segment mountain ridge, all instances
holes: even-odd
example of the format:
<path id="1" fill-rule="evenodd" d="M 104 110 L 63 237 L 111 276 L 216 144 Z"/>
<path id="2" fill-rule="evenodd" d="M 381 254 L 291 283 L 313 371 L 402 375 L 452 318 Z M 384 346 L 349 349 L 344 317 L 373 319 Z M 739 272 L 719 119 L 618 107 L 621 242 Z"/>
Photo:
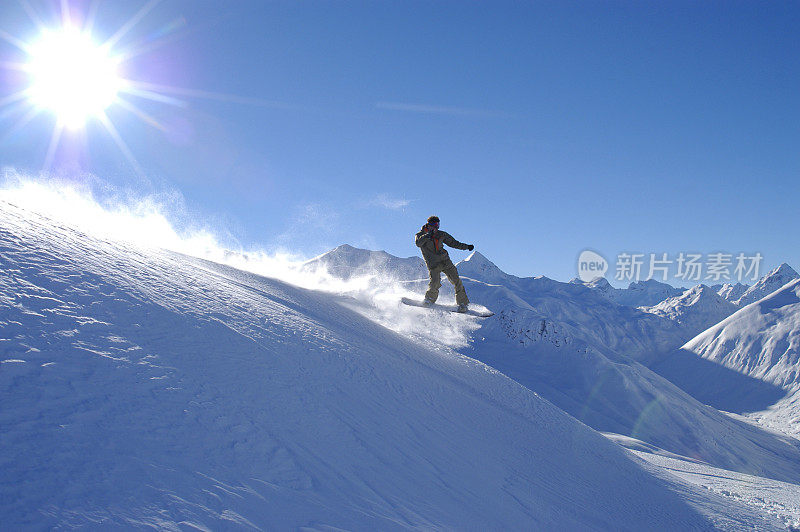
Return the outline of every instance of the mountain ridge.
<path id="1" fill-rule="evenodd" d="M 685 291 L 680 295 L 666 299 L 651 307 L 641 307 L 644 311 L 667 318 L 675 322 L 680 326 L 687 337 L 692 337 L 696 335 L 731 315 L 738 307 L 721 296 L 712 288 L 706 285 L 700 284 Z"/>
<path id="2" fill-rule="evenodd" d="M 800 278 L 800 275 L 790 266 L 786 263 L 782 263 L 762 277 L 752 286 L 745 291 L 739 299 L 735 302 L 740 308 L 765 297 L 794 279 Z"/>

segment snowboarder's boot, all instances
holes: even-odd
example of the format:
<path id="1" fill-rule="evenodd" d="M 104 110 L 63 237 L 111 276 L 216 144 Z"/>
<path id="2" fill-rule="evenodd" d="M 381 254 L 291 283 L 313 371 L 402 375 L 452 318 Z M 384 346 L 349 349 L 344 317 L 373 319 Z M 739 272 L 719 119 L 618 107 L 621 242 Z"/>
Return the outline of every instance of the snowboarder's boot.
<path id="1" fill-rule="evenodd" d="M 460 304 L 459 306 L 458 304 L 457 312 L 460 313 L 466 313 L 468 310 L 468 305 L 466 304 Z"/>
<path id="2" fill-rule="evenodd" d="M 430 307 L 434 305 L 435 303 L 434 301 L 428 298 L 425 298 L 423 301 L 422 305 L 425 307 Z"/>

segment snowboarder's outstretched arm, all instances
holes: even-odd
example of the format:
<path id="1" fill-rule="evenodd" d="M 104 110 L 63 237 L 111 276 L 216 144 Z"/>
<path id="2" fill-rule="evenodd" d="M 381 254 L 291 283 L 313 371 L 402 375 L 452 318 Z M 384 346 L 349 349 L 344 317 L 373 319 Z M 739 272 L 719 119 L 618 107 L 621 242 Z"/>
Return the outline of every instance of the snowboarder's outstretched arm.
<path id="1" fill-rule="evenodd" d="M 442 237 L 442 241 L 448 246 L 457 249 L 466 250 L 470 250 L 474 249 L 474 246 L 470 244 L 465 244 L 458 241 L 449 234 L 443 231 L 439 233 L 441 233 Z"/>

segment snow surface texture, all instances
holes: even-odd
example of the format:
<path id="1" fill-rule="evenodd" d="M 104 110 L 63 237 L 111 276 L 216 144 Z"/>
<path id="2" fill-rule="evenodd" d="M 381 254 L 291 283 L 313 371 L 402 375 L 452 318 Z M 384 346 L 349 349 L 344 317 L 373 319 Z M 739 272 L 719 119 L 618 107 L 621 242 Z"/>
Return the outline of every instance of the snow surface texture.
<path id="1" fill-rule="evenodd" d="M 0 516 L 7 529 L 87 526 L 97 528 L 147 526 L 168 529 L 382 528 L 643 529 L 780 528 L 781 522 L 755 512 L 745 513 L 722 496 L 677 488 L 673 480 L 655 476 L 630 454 L 502 374 L 447 347 L 400 336 L 341 306 L 340 298 L 183 255 L 101 240 L 0 200 L 0 284 L 2 341 L 0 435 Z"/>
<path id="2" fill-rule="evenodd" d="M 653 472 L 658 475 L 668 474 L 672 477 L 677 476 L 690 485 L 703 488 L 740 504 L 742 515 L 735 514 L 731 516 L 733 522 L 743 522 L 747 520 L 746 514 L 753 511 L 776 518 L 788 530 L 795 531 L 800 530 L 800 486 L 729 471 L 676 457 L 665 456 L 657 453 L 634 451 L 634 453 L 657 467 Z"/>
<path id="3" fill-rule="evenodd" d="M 654 465 L 653 473 L 671 479 L 676 476 L 689 484 L 703 488 L 730 499 L 750 510 L 778 518 L 788 530 L 800 530 L 800 486 L 712 467 L 702 462 L 668 452 L 636 439 L 612 433 L 604 433 L 606 437 L 627 448 L 643 459 Z"/>

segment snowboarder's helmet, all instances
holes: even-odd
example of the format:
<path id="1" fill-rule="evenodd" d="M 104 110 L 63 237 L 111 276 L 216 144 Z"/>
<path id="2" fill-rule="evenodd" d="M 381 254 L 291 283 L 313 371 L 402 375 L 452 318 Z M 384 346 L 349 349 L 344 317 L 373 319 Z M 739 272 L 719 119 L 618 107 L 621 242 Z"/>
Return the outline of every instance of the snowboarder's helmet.
<path id="1" fill-rule="evenodd" d="M 430 224 L 438 224 L 440 221 L 438 217 L 434 215 L 432 216 L 430 216 L 427 221 Z"/>

